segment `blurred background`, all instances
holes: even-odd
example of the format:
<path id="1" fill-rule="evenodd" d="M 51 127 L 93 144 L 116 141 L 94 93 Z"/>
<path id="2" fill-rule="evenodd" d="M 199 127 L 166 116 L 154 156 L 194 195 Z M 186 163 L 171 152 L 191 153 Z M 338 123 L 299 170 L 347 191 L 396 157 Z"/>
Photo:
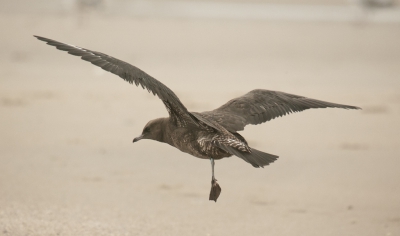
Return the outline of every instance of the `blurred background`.
<path id="1" fill-rule="evenodd" d="M 319 235 L 400 235 L 400 0 L 233 0 L 205 1 L 51 0 L 0 0 L 0 7 L 0 161 L 0 235 Z M 34 34 L 108 54 L 137 66 L 170 87 L 191 111 L 211 110 L 256 88 L 277 90 L 332 102 L 360 106 L 364 110 L 316 109 L 290 115 L 256 126 L 248 126 L 242 134 L 252 147 L 280 156 L 279 160 L 264 169 L 256 169 L 235 156 L 216 162 L 216 176 L 223 190 L 217 203 L 208 201 L 211 177 L 210 161 L 195 158 L 167 145 L 147 140 L 132 144 L 132 139 L 140 134 L 148 120 L 168 115 L 159 99 L 111 74 L 36 40 Z"/>

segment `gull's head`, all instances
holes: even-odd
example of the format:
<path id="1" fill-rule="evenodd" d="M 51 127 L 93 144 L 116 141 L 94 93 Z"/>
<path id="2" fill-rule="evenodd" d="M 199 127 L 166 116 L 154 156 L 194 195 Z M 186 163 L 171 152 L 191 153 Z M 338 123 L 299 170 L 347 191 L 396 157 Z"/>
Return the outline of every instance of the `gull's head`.
<path id="1" fill-rule="evenodd" d="M 149 139 L 158 141 L 162 142 L 164 135 L 164 127 L 166 123 L 166 118 L 159 118 L 150 121 L 146 124 L 143 130 L 141 135 L 133 139 L 133 143 L 134 143 L 142 139 Z"/>

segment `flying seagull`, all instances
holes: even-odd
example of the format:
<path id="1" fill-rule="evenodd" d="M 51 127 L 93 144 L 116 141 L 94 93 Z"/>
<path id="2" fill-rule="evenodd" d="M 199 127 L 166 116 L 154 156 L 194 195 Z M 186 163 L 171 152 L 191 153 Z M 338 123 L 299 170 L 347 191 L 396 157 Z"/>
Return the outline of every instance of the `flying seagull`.
<path id="1" fill-rule="evenodd" d="M 237 132 L 243 130 L 246 125 L 251 124 L 256 125 L 293 112 L 298 112 L 312 108 L 326 108 L 361 109 L 358 107 L 332 103 L 281 92 L 261 89 L 253 90 L 242 96 L 233 99 L 215 110 L 203 112 L 189 112 L 172 90 L 154 78 L 138 68 L 125 62 L 105 54 L 76 46 L 59 42 L 39 36 L 34 37 L 60 50 L 67 52 L 117 75 L 129 83 L 139 85 L 160 98 L 168 111 L 169 117 L 151 120 L 145 126 L 141 135 L 133 139 L 134 143 L 142 139 L 149 139 L 169 144 L 181 151 L 203 159 L 211 160 L 212 173 L 211 188 L 209 199 L 216 202 L 221 192 L 221 188 L 217 182 L 214 173 L 214 160 L 220 159 L 234 155 L 242 159 L 257 168 L 266 166 L 277 160 L 278 156 L 263 152 L 250 147 L 245 139 Z"/>

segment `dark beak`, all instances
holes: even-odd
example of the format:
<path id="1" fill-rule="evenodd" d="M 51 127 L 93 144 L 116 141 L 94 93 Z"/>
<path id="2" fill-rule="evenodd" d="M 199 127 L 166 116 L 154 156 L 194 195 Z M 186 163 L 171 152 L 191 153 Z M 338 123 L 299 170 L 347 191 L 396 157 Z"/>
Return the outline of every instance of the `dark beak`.
<path id="1" fill-rule="evenodd" d="M 144 135 L 143 134 L 133 139 L 133 143 L 134 143 L 142 139 Z"/>

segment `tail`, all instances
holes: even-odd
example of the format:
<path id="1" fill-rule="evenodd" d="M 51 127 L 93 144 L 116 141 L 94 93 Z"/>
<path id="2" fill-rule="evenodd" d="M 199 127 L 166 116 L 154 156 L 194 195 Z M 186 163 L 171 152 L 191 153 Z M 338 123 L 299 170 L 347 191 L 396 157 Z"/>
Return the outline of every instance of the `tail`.
<path id="1" fill-rule="evenodd" d="M 278 159 L 278 156 L 262 152 L 258 150 L 251 148 L 250 147 L 251 152 L 243 152 L 236 149 L 232 147 L 223 145 L 218 142 L 214 142 L 217 146 L 225 151 L 230 153 L 238 157 L 251 164 L 253 167 L 257 168 L 266 166 Z"/>
<path id="2" fill-rule="evenodd" d="M 270 164 L 278 159 L 278 156 L 267 153 L 262 152 L 258 150 L 251 148 L 251 153 L 243 153 L 242 156 L 238 156 L 241 158 L 252 165 L 252 166 L 256 168 L 263 167 Z"/>

